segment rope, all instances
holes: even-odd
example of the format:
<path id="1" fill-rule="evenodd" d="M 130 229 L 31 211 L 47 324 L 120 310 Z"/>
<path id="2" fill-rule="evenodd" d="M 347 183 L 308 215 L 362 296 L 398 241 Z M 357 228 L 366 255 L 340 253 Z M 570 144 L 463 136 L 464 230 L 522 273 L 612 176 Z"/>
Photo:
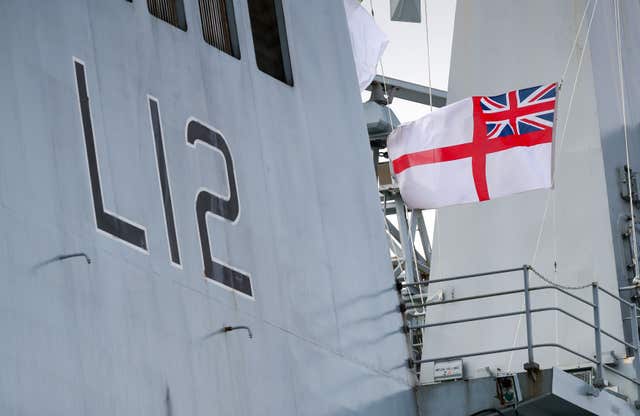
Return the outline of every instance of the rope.
<path id="1" fill-rule="evenodd" d="M 581 69 L 588 39 L 597 6 L 599 0 L 595 0 L 584 38 L 584 46 L 579 58 L 575 78 L 573 84 L 562 131 L 558 145 L 558 149 L 556 159 L 556 167 L 560 159 L 560 154 L 566 135 L 569 118 L 570 117 L 578 81 L 580 77 Z M 571 48 L 561 79 L 559 89 L 561 88 L 573 55 L 576 49 L 586 14 L 592 0 L 588 0 L 586 5 Z M 555 195 L 555 190 L 551 190 L 547 195 L 541 223 L 531 263 L 529 264 L 535 264 L 540 245 L 548 211 L 552 196 Z M 522 315 L 518 320 L 514 336 L 513 345 L 515 348 L 523 319 Z M 508 364 L 510 370 L 515 352 L 511 352 Z M 556 283 L 543 279 L 555 287 Z M 554 216 L 555 214 L 555 206 L 554 208 Z"/>
<path id="2" fill-rule="evenodd" d="M 573 44 L 571 49 L 561 77 L 561 83 L 565 78 L 574 52 L 576 48 L 580 32 L 590 4 L 592 0 L 588 0 L 585 6 L 582 17 L 579 24 Z"/>
<path id="3" fill-rule="evenodd" d="M 553 261 L 554 266 L 553 271 L 554 283 L 558 283 L 557 261 L 558 257 L 557 248 L 557 217 L 556 213 L 557 201 L 556 195 L 553 191 L 551 192 L 552 218 Z M 559 344 L 559 318 L 560 318 L 558 310 L 554 311 L 554 339 L 556 344 Z M 554 298 L 554 305 L 557 309 L 559 307 L 559 293 L 556 289 L 553 294 Z M 559 358 L 559 350 L 556 348 L 554 352 L 555 362 L 556 367 L 560 365 Z"/>
<path id="4" fill-rule="evenodd" d="M 427 55 L 428 84 L 429 103 L 430 111 L 433 111 L 433 96 L 432 91 L 431 72 L 430 49 L 429 33 L 428 22 L 429 15 L 427 9 L 427 0 L 424 0 L 425 22 L 426 51 Z"/>
<path id="5" fill-rule="evenodd" d="M 545 206 L 543 213 L 542 219 L 539 230 L 538 235 L 531 262 L 531 264 L 535 264 L 544 228 L 546 218 L 549 207 L 549 203 L 551 199 L 552 189 L 547 195 Z"/>
<path id="6" fill-rule="evenodd" d="M 565 122 L 559 143 L 558 154 L 559 157 L 566 134 L 568 123 L 568 119 L 571 112 L 572 107 L 576 89 L 580 74 L 583 61 L 584 55 L 587 49 L 586 44 L 588 40 L 590 31 L 597 7 L 599 0 L 595 0 L 595 1 L 587 28 L 584 40 L 584 45 L 579 59 L 578 66 L 572 89 L 567 111 Z"/>
<path id="7" fill-rule="evenodd" d="M 586 48 L 586 43 L 588 39 L 595 13 L 598 4 L 598 0 L 595 1 L 589 21 L 584 39 L 585 45 L 582 50 L 579 60 L 575 78 L 573 83 L 566 115 L 560 139 L 558 145 L 558 149 L 556 159 L 556 164 L 557 166 L 560 159 L 560 155 L 565 139 L 567 131 L 569 117 L 571 114 L 573 103 L 581 69 Z M 545 221 L 548 211 L 550 199 L 554 191 L 552 190 L 547 195 L 543 216 L 531 264 L 535 264 L 535 262 L 539 248 L 543 231 Z M 570 60 L 579 38 L 579 35 L 582 25 L 580 25 L 571 50 L 568 62 Z M 585 9 L 585 14 L 589 3 L 589 1 Z"/>
<path id="8" fill-rule="evenodd" d="M 626 116 L 626 112 L 624 76 L 622 56 L 622 23 L 620 15 L 620 5 L 619 0 L 615 0 L 615 14 L 616 36 L 617 54 L 618 68 L 620 83 L 620 94 L 622 114 L 626 159 L 627 181 L 629 196 L 629 207 L 631 220 L 634 275 L 634 284 L 637 284 L 639 276 L 638 252 L 636 232 L 634 207 L 633 202 L 632 183 L 630 163 L 630 158 L 627 121 Z"/>

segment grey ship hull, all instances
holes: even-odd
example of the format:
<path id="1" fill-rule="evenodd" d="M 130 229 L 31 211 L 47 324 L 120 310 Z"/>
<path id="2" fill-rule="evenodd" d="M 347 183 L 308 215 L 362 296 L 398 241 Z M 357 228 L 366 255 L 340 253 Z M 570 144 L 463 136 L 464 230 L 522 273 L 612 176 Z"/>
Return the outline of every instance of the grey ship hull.
<path id="1" fill-rule="evenodd" d="M 235 2 L 241 60 L 225 54 L 203 42 L 197 0 L 184 0 L 188 30 L 183 32 L 149 14 L 145 0 L 3 1 L 0 5 L 0 318 L 0 415 L 411 415 L 416 413 L 406 354 L 383 229 L 350 48 L 343 46 L 348 34 L 341 0 L 314 2 L 284 1 L 294 83 L 292 88 L 259 71 L 255 62 L 246 2 Z M 251 295 L 205 278 L 196 197 L 204 189 L 220 204 L 232 197 L 231 175 L 235 178 L 237 205 L 235 215 L 210 213 L 204 216 L 213 260 L 250 278 Z M 188 142 L 191 121 L 218 132 L 228 147 L 228 156 L 214 142 Z M 100 187 L 98 195 L 93 187 L 87 147 L 86 108 L 90 113 Z M 166 190 L 170 193 L 176 240 L 167 231 Z M 244 331 L 221 332 L 224 325 L 248 325 L 254 333 L 250 340 Z M 82 257 L 56 260 L 56 256 L 83 251 L 92 261 L 88 265 Z M 82 68 L 89 102 L 83 101 L 78 74 Z M 158 143 L 163 144 L 166 170 L 159 168 Z M 96 215 L 96 196 L 102 197 L 102 214 Z"/>

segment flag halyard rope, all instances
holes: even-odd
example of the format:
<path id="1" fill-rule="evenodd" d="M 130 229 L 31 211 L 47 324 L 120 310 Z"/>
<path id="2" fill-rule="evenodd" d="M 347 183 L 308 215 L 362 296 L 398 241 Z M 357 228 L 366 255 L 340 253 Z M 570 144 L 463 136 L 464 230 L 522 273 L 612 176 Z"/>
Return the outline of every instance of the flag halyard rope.
<path id="1" fill-rule="evenodd" d="M 616 30 L 616 46 L 620 93 L 621 107 L 623 126 L 625 149 L 627 181 L 629 196 L 629 206 L 632 234 L 631 239 L 633 258 L 633 269 L 634 271 L 633 284 L 638 285 L 640 277 L 638 259 L 638 251 L 636 231 L 634 205 L 633 199 L 629 144 L 628 133 L 628 128 L 626 114 L 625 86 L 624 81 L 624 73 L 622 55 L 622 21 L 620 13 L 620 4 L 619 0 L 615 0 L 614 7 L 614 14 Z"/>
<path id="2" fill-rule="evenodd" d="M 572 87 L 562 130 L 558 144 L 556 155 L 555 171 L 557 172 L 560 159 L 560 154 L 565 140 L 569 118 L 571 114 L 574 99 L 585 53 L 590 32 L 599 0 L 595 0 L 591 9 L 591 13 L 584 37 L 582 50 L 579 57 L 576 73 Z M 592 1 L 588 0 L 586 4 L 565 66 L 561 78 L 559 88 L 561 91 L 570 65 L 571 60 L 578 44 L 584 21 Z M 549 209 L 551 198 L 555 198 L 555 188 L 548 191 L 545 206 L 531 262 L 530 264 L 535 265 L 542 238 L 544 227 Z M 515 330 L 513 342 L 513 346 L 515 347 L 522 324 L 522 317 L 520 317 Z M 512 351 L 510 354 L 507 368 L 511 369 L 514 355 Z M 557 258 L 554 258 L 554 270 L 557 270 Z M 554 203 L 552 215 L 556 214 L 555 200 Z M 554 282 L 543 279 L 551 284 L 561 286 Z M 554 246 L 558 243 L 554 242 Z M 554 251 L 558 249 L 554 247 Z"/>
<path id="3" fill-rule="evenodd" d="M 429 31 L 428 20 L 429 16 L 428 12 L 427 3 L 428 0 L 424 0 L 425 22 L 426 51 L 427 57 L 428 87 L 430 113 L 433 111 L 433 96 L 432 92 L 431 69 L 430 48 Z"/>

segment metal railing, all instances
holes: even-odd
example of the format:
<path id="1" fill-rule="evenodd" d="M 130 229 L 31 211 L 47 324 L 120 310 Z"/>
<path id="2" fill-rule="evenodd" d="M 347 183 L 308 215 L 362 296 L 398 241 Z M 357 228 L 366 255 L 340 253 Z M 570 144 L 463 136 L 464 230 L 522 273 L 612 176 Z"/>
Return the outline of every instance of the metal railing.
<path id="1" fill-rule="evenodd" d="M 640 338 L 637 325 L 631 325 L 632 343 L 627 342 L 602 329 L 600 321 L 600 293 L 604 293 L 629 308 L 631 317 L 637 317 L 637 306 L 600 287 L 597 282 L 591 283 L 592 299 L 586 300 L 557 285 L 552 284 L 540 286 L 530 287 L 530 271 L 550 282 L 528 264 L 520 267 L 417 282 L 397 282 L 397 289 L 414 286 L 426 286 L 438 283 L 454 281 L 492 275 L 501 275 L 521 271 L 523 278 L 523 288 L 488 293 L 420 304 L 408 305 L 401 304 L 400 309 L 402 313 L 414 308 L 426 308 L 432 306 L 462 302 L 522 293 L 524 298 L 524 310 L 487 315 L 437 322 L 432 322 L 416 326 L 404 325 L 403 330 L 408 333 L 413 330 L 420 330 L 428 328 L 521 315 L 525 315 L 526 345 L 447 356 L 425 358 L 417 360 L 410 358 L 408 363 L 411 369 L 425 363 L 516 351 L 527 350 L 528 359 L 523 368 L 532 375 L 539 371 L 539 365 L 535 362 L 534 355 L 535 350 L 541 348 L 557 348 L 565 351 L 593 364 L 595 369 L 594 387 L 604 388 L 604 369 L 635 384 L 638 388 L 638 394 L 640 398 L 640 361 L 638 357 L 640 349 Z M 588 357 L 570 348 L 557 343 L 533 343 L 532 314 L 547 311 L 556 311 L 593 329 L 595 338 L 595 358 Z M 592 308 L 593 312 L 593 324 L 559 307 L 551 307 L 531 308 L 530 292 L 542 290 L 556 290 Z M 603 335 L 632 349 L 635 355 L 634 362 L 635 378 L 627 375 L 604 363 L 602 357 L 602 339 Z"/>

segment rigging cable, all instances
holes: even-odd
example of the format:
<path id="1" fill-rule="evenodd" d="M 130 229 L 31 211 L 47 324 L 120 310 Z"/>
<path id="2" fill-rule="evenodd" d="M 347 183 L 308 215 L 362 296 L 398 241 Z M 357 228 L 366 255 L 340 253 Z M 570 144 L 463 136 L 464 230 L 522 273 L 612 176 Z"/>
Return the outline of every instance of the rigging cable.
<path id="1" fill-rule="evenodd" d="M 556 168 L 559 163 L 561 151 L 566 137 L 569 117 L 571 113 L 576 90 L 586 49 L 586 43 L 588 39 L 598 2 L 598 0 L 595 0 L 584 39 L 582 51 L 579 58 L 576 74 L 573 84 L 562 131 L 558 145 L 558 149 L 556 159 Z M 535 264 L 543 232 L 543 228 L 549 207 L 550 197 L 556 191 L 552 190 L 548 194 L 546 201 L 542 219 L 531 264 Z M 570 52 L 566 67 L 567 69 L 570 62 L 579 39 L 579 34 L 582 27 L 582 20 L 579 26 L 577 34 Z M 584 18 L 592 0 L 589 0 L 585 6 L 585 10 L 582 17 Z M 566 72 L 561 79 L 560 84 L 561 89 Z"/>
<path id="2" fill-rule="evenodd" d="M 425 22 L 426 51 L 427 57 L 428 82 L 428 88 L 429 102 L 430 112 L 434 111 L 433 110 L 433 96 L 432 92 L 431 71 L 430 48 L 429 34 L 428 21 L 429 16 L 427 6 L 427 0 L 424 0 Z"/>
<path id="3" fill-rule="evenodd" d="M 567 113 L 560 140 L 558 144 L 559 145 L 558 152 L 559 157 L 566 135 L 568 125 L 567 121 L 571 111 L 581 68 L 583 61 L 584 55 L 587 49 L 587 44 L 589 37 L 590 30 L 592 25 L 598 3 L 598 0 L 595 0 L 583 43 L 583 47 L 578 64 L 577 72 L 575 77 L 569 102 L 567 110 Z"/>
<path id="4" fill-rule="evenodd" d="M 626 115 L 624 75 L 622 56 L 622 23 L 620 13 L 620 4 L 619 0 L 615 0 L 614 6 L 615 10 L 616 41 L 617 51 L 617 58 L 620 87 L 620 95 L 622 116 L 625 148 L 627 181 L 629 196 L 629 207 L 630 213 L 632 234 L 631 238 L 633 258 L 633 265 L 634 271 L 633 284 L 638 286 L 640 276 L 638 270 L 639 266 L 638 261 L 638 252 L 633 198 L 631 169 L 630 164 L 630 158 L 628 134 L 628 129 Z"/>
<path id="5" fill-rule="evenodd" d="M 584 37 L 582 50 L 579 57 L 578 63 L 564 122 L 563 129 L 558 144 L 558 148 L 556 154 L 556 169 L 559 164 L 562 147 L 565 140 L 569 118 L 571 113 L 576 90 L 581 71 L 584 55 L 586 50 L 590 32 L 599 0 L 595 0 L 592 8 L 591 13 Z M 535 265 L 536 260 L 542 237 L 551 199 L 555 194 L 555 189 L 548 191 L 542 218 L 534 251 L 530 264 Z M 577 46 L 585 17 L 592 0 L 588 0 L 585 6 L 581 20 L 579 25 L 560 81 L 559 90 L 561 89 L 572 58 Z M 514 335 L 513 344 L 513 348 L 517 343 L 518 337 L 522 324 L 522 315 L 518 320 Z M 513 350 L 510 354 L 507 368 L 511 369 L 514 354 Z M 553 283 L 550 281 L 547 282 L 556 285 L 558 283 Z M 554 215 L 555 213 L 555 205 L 554 207 Z"/>
<path id="6" fill-rule="evenodd" d="M 581 32 L 582 26 L 584 22 L 591 0 L 588 0 L 578 27 L 575 38 L 566 63 L 561 77 L 561 83 L 564 81 L 570 65 L 571 59 L 576 48 L 579 36 Z"/>

